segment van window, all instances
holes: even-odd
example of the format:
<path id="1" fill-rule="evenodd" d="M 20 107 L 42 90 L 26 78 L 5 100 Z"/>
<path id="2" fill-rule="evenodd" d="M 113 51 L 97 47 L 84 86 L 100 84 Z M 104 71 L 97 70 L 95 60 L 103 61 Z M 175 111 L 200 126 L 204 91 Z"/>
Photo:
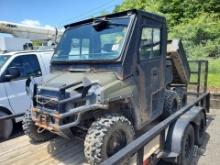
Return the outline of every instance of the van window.
<path id="1" fill-rule="evenodd" d="M 0 69 L 2 67 L 11 56 L 9 55 L 0 55 Z"/>
<path id="2" fill-rule="evenodd" d="M 32 76 L 36 77 L 41 76 L 42 76 L 42 74 L 38 60 L 36 56 L 37 55 L 21 55 L 23 56 L 19 56 L 14 59 L 11 63 L 8 68 L 13 67 L 15 67 L 19 69 L 21 74 L 19 78 L 19 79 L 24 78 L 26 78 Z"/>

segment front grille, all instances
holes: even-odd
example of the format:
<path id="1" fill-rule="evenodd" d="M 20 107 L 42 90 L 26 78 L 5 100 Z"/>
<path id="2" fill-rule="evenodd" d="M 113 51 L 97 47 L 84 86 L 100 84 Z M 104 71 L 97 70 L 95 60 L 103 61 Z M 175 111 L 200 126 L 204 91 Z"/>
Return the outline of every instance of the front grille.
<path id="1" fill-rule="evenodd" d="M 37 105 L 39 107 L 43 107 L 47 109 L 53 110 L 57 110 L 58 109 L 58 105 L 56 101 L 52 99 L 49 99 L 41 98 L 40 97 L 36 99 Z"/>

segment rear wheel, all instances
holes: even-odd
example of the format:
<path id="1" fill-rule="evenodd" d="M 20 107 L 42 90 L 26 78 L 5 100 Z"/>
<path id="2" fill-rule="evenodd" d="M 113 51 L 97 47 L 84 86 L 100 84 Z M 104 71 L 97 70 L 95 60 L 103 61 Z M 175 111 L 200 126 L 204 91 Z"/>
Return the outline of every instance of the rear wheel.
<path id="1" fill-rule="evenodd" d="M 89 129 L 85 139 L 84 146 L 84 150 L 85 156 L 88 162 L 93 165 L 98 164 L 99 164 L 104 160 L 108 158 L 117 152 L 124 147 L 134 139 L 134 135 L 135 135 L 133 126 L 129 120 L 123 116 L 112 115 L 108 115 L 108 116 L 103 117 L 92 123 L 91 127 Z M 122 164 L 126 164 L 128 160 L 124 160 L 126 161 Z"/>
<path id="2" fill-rule="evenodd" d="M 25 134 L 29 136 L 32 141 L 33 139 L 33 142 L 42 142 L 47 141 L 55 137 L 55 134 L 52 133 L 46 130 L 42 131 L 44 132 L 38 133 L 38 131 L 37 131 L 39 127 L 36 126 L 33 121 L 31 117 L 31 110 L 27 110 L 24 116 L 22 124 L 23 129 Z"/>
<path id="3" fill-rule="evenodd" d="M 184 132 L 183 139 L 182 137 L 181 149 L 180 158 L 179 156 L 178 163 L 180 165 L 189 165 L 191 163 L 192 159 L 193 147 L 194 147 L 195 139 L 194 130 L 192 126 L 193 125 L 188 125 L 185 131 Z"/>
<path id="4" fill-rule="evenodd" d="M 10 118 L 9 120 L 1 120 L 0 123 L 0 139 L 8 139 L 12 133 L 13 129 L 13 122 Z M 8 114 L 0 110 L 0 117 L 3 116 L 9 115 Z"/>
<path id="5" fill-rule="evenodd" d="M 168 117 L 174 113 L 178 110 L 180 109 L 181 105 L 179 99 L 179 98 L 176 92 L 170 90 L 166 90 L 165 95 L 164 107 L 162 115 L 161 114 L 162 119 L 164 119 Z"/>

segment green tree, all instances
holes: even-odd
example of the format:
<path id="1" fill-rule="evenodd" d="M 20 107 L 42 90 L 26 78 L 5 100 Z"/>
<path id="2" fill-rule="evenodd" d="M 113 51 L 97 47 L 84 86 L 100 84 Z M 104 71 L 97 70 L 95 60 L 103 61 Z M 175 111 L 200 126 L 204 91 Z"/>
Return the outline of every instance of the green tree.
<path id="1" fill-rule="evenodd" d="M 169 33 L 169 39 L 175 38 L 179 38 L 183 40 L 187 51 L 191 53 L 192 57 L 202 56 L 197 53 L 200 48 L 206 49 L 205 53 L 203 53 L 203 56 L 209 56 L 214 54 L 218 54 L 219 50 L 220 32 L 220 5 L 219 0 L 211 0 L 207 1 L 201 0 L 165 0 L 167 1 L 161 0 L 124 0 L 122 4 L 118 6 L 116 6 L 114 12 L 122 11 L 135 8 L 160 14 L 166 17 L 168 23 Z M 197 50 L 197 52 L 194 51 Z"/>

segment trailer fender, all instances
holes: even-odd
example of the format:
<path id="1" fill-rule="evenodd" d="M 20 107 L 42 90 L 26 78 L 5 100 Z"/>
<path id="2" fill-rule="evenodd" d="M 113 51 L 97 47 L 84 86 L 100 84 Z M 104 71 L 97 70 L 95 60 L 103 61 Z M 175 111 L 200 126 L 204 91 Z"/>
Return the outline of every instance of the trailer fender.
<path id="1" fill-rule="evenodd" d="M 195 131 L 195 127 L 199 126 L 199 122 L 202 115 L 199 114 L 203 113 L 206 114 L 204 109 L 202 107 L 194 106 L 187 112 L 180 117 L 177 121 L 170 125 L 167 135 L 166 141 L 165 144 L 165 148 L 166 154 L 165 159 L 171 160 L 176 162 L 177 158 L 181 152 L 181 144 L 184 133 L 186 129 L 189 124 L 193 124 L 192 125 Z"/>

